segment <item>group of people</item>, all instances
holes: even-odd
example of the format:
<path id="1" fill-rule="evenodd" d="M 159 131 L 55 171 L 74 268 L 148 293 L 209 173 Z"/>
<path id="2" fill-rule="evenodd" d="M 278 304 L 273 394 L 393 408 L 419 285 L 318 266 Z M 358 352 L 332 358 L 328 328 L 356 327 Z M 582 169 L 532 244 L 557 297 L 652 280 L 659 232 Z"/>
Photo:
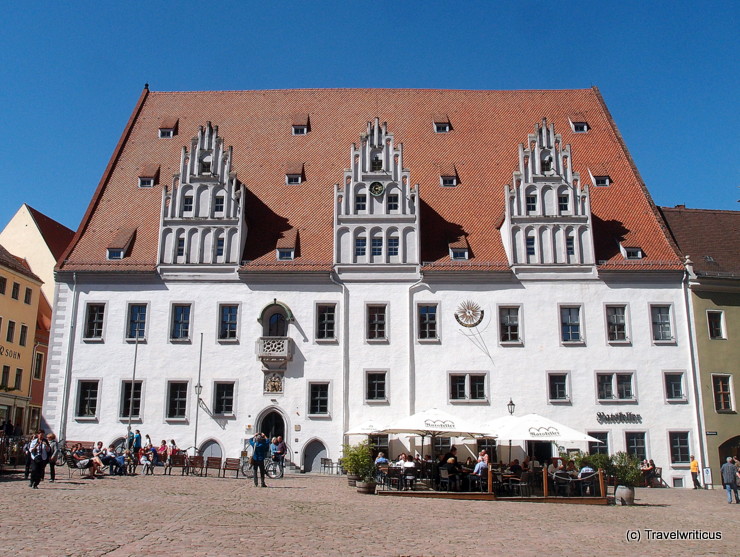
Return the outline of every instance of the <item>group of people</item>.
<path id="1" fill-rule="evenodd" d="M 14 426 L 11 420 L 7 419 L 9 420 L 4 420 L 2 424 L 0 424 L 0 435 L 4 435 L 6 437 L 19 437 L 23 435 L 23 431 L 20 424 Z"/>
<path id="2" fill-rule="evenodd" d="M 273 437 L 268 443 L 267 436 L 263 433 L 258 433 L 248 441 L 253 450 L 253 454 L 250 458 L 250 464 L 253 469 L 253 476 L 254 486 L 258 487 L 258 470 L 261 482 L 261 487 L 268 487 L 265 482 L 265 461 L 269 454 L 270 458 L 277 463 L 282 474 L 284 466 L 284 461 L 287 451 L 287 446 L 281 436 Z"/>
<path id="3" fill-rule="evenodd" d="M 165 439 L 162 439 L 159 445 L 155 446 L 147 433 L 142 440 L 141 432 L 137 428 L 129 437 L 128 449 L 124 452 L 124 460 L 129 461 L 136 459 L 135 461 L 142 465 L 142 471 L 145 475 L 152 472 L 154 467 L 167 465 L 172 457 L 180 452 L 175 440 L 171 439 L 169 445 Z"/>
<path id="4" fill-rule="evenodd" d="M 50 464 L 50 481 L 55 482 L 55 464 L 59 454 L 59 446 L 55 435 L 51 432 L 47 438 L 44 430 L 40 429 L 36 433 L 33 438 L 26 443 L 23 448 L 26 457 L 25 480 L 29 480 L 29 486 L 34 489 L 38 489 L 39 484 L 44 478 L 46 466 Z"/>

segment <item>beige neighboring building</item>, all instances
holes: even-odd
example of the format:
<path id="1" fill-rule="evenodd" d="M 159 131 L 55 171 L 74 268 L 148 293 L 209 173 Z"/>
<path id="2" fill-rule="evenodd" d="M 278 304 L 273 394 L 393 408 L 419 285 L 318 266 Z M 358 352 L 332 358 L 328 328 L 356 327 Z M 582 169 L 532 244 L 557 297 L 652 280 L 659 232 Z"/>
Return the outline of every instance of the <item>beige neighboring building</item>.
<path id="1" fill-rule="evenodd" d="M 28 432 L 31 398 L 31 372 L 36 351 L 35 335 L 40 294 L 41 280 L 29 269 L 27 264 L 0 245 L 0 422 L 5 430 L 6 421 L 12 422 L 15 435 Z"/>
<path id="2" fill-rule="evenodd" d="M 0 296 L 0 341 L 8 345 L 8 349 L 20 355 L 23 363 L 2 361 L 8 368 L 8 383 L 14 388 L 18 369 L 23 371 L 22 390 L 0 391 L 6 400 L 0 403 L 0 423 L 7 417 L 11 418 L 14 425 L 19 421 L 24 433 L 36 429 L 42 425 L 41 420 L 49 336 L 54 290 L 54 266 L 74 235 L 73 231 L 24 203 L 0 234 L 0 243 L 12 257 L 10 269 L 3 267 L 3 273 L 13 271 L 13 265 L 19 265 L 16 272 L 32 274 L 39 283 L 27 285 L 35 290 L 32 295 L 33 319 L 30 315 L 31 309 L 28 303 L 19 304 L 10 296 Z M 26 345 L 16 349 L 8 343 L 7 319 L 17 319 L 7 316 L 14 314 L 19 307 L 24 314 L 19 322 L 23 322 L 29 329 Z M 18 282 L 7 278 L 8 284 Z"/>
<path id="3" fill-rule="evenodd" d="M 738 416 L 738 394 L 740 371 L 740 211 L 730 211 L 688 209 L 683 206 L 672 208 L 660 208 L 676 242 L 687 260 L 687 265 L 696 361 L 698 365 L 700 399 L 703 410 L 703 427 L 706 446 L 706 455 L 702 465 L 711 467 L 714 485 L 719 484 L 719 468 L 727 456 L 740 457 L 740 420 Z"/>
<path id="4" fill-rule="evenodd" d="M 54 285 L 54 266 L 74 236 L 74 231 L 25 204 L 24 203 L 0 233 L 0 243 L 10 252 L 25 259 L 34 273 L 43 281 L 42 290 L 49 304 L 53 305 Z"/>

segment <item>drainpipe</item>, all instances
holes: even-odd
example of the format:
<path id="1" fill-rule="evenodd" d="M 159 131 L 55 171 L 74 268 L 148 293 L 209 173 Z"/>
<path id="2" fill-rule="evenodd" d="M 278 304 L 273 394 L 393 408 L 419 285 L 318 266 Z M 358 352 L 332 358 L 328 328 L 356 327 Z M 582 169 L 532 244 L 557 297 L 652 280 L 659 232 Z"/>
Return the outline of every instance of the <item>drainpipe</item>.
<path id="1" fill-rule="evenodd" d="M 415 373 L 416 369 L 415 364 L 415 353 L 416 349 L 415 334 L 416 329 L 415 324 L 415 314 L 413 300 L 414 290 L 419 286 L 428 288 L 428 284 L 423 284 L 423 273 L 420 272 L 420 279 L 408 287 L 408 293 L 409 299 L 408 303 L 409 319 L 409 362 L 408 367 L 409 387 L 409 415 L 415 414 L 415 403 L 416 399 L 415 392 L 416 378 Z"/>
<path id="2" fill-rule="evenodd" d="M 696 401 L 695 409 L 696 415 L 696 426 L 698 429 L 698 435 L 699 453 L 705 466 L 709 466 L 709 457 L 705 439 L 704 407 L 701 395 L 698 356 L 698 352 L 696 344 L 696 336 L 694 333 L 694 309 L 690 291 L 689 282 L 691 277 L 690 268 L 691 263 L 687 256 L 685 263 L 685 270 L 682 282 L 682 286 L 684 297 L 685 308 L 687 315 L 687 324 L 694 397 Z M 703 466 L 699 474 L 703 476 L 702 472 Z"/>
<path id="3" fill-rule="evenodd" d="M 342 359 L 343 395 L 343 418 L 342 423 L 343 443 L 348 443 L 348 437 L 343 435 L 348 428 L 349 392 L 348 393 L 349 370 L 349 297 L 346 285 L 335 278 L 335 272 L 331 271 L 329 274 L 330 281 L 342 289 L 343 308 L 342 309 Z"/>
<path id="4" fill-rule="evenodd" d="M 75 341 L 79 294 L 77 287 L 76 271 L 73 275 L 73 295 L 72 312 L 65 370 L 64 384 L 62 394 L 62 407 L 59 428 L 59 442 L 63 445 L 66 440 L 67 419 L 70 396 L 71 375 Z"/>

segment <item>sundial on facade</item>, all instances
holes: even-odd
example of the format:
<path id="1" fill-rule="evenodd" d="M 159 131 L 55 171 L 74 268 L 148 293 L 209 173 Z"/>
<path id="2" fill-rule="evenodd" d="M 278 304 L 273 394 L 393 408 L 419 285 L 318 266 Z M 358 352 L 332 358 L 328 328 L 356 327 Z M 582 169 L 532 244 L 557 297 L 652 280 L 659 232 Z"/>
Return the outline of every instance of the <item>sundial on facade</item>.
<path id="1" fill-rule="evenodd" d="M 474 327 L 481 323 L 484 315 L 484 312 L 478 304 L 470 300 L 466 300 L 461 303 L 455 311 L 455 317 L 459 324 L 466 327 Z"/>

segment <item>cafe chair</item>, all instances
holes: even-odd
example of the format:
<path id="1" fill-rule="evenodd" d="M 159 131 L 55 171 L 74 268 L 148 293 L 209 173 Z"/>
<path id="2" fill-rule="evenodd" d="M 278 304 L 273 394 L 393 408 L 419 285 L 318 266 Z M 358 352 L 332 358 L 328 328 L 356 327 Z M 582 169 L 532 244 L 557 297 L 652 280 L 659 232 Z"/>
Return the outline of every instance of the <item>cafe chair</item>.
<path id="1" fill-rule="evenodd" d="M 570 488 L 571 480 L 570 476 L 566 473 L 560 471 L 555 473 L 552 477 L 555 495 L 557 496 L 561 495 L 566 497 L 570 495 Z"/>
<path id="2" fill-rule="evenodd" d="M 450 482 L 448 470 L 442 466 L 439 471 L 440 476 L 438 490 L 444 489 L 449 492 L 450 490 Z"/>
<path id="3" fill-rule="evenodd" d="M 402 485 L 402 469 L 397 467 L 389 467 L 385 476 L 385 484 L 388 489 L 393 489 L 394 487 L 399 490 L 401 489 Z"/>
<path id="4" fill-rule="evenodd" d="M 417 478 L 417 472 L 416 468 L 408 467 L 404 467 L 402 474 L 402 485 L 403 489 L 409 489 L 413 491 L 415 482 Z"/>
<path id="5" fill-rule="evenodd" d="M 509 479 L 509 488 L 512 494 L 513 495 L 517 493 L 524 498 L 526 492 L 527 495 L 531 495 L 531 486 L 529 480 L 529 471 L 523 471 L 520 478 L 513 478 Z"/>
<path id="6" fill-rule="evenodd" d="M 579 487 L 580 495 L 581 496 L 595 495 L 595 490 L 596 480 L 599 474 L 595 472 L 585 475 L 579 479 L 578 483 Z"/>

